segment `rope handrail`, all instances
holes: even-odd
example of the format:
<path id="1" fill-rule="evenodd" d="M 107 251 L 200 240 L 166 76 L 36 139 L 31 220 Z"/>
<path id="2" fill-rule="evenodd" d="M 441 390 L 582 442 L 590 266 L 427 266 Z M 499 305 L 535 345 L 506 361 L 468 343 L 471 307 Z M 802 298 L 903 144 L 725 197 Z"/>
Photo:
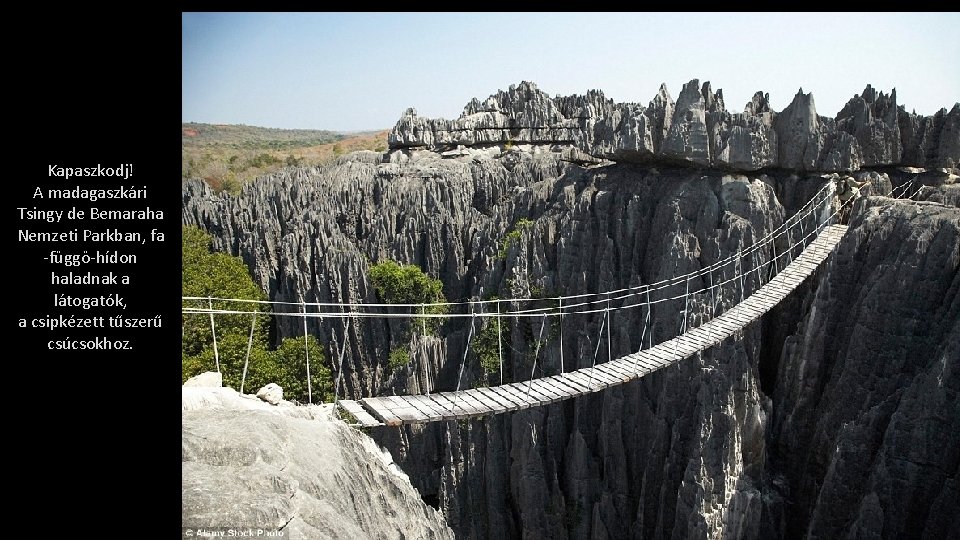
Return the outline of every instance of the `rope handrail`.
<path id="1" fill-rule="evenodd" d="M 587 366 L 567 374 L 548 374 L 548 370 L 534 367 L 529 380 L 503 384 L 497 388 L 480 386 L 434 398 L 427 396 L 372 396 L 343 401 L 345 408 L 357 412 L 357 423 L 365 427 L 400 427 L 406 425 L 469 419 L 518 411 L 576 398 L 635 381 L 659 370 L 673 366 L 729 339 L 741 339 L 749 325 L 755 324 L 797 289 L 835 252 L 848 229 L 846 225 L 826 225 L 816 240 L 782 271 L 743 302 L 711 321 L 709 311 L 702 310 L 709 298 L 702 296 L 688 317 L 680 317 L 680 336 L 661 341 L 647 350 L 635 349 L 631 343 L 618 344 L 615 359 L 610 357 L 608 337 L 608 361 L 602 364 L 596 363 L 603 340 L 602 332 L 612 313 L 608 312 L 597 320 L 601 329 L 595 343 L 579 343 L 579 358 L 588 362 Z M 450 402 L 459 396 L 465 405 L 456 410 L 450 407 Z M 592 362 L 588 359 L 589 351 L 584 346 L 595 348 Z M 582 337 L 589 340 L 590 335 L 581 333 Z M 541 322 L 541 334 L 546 325 Z M 555 351 L 549 356 L 555 361 Z"/>
<path id="2" fill-rule="evenodd" d="M 606 296 L 595 300 L 571 304 L 563 304 L 562 313 L 568 315 L 603 313 L 607 308 L 577 309 L 611 301 L 623 301 L 646 294 L 648 301 L 608 308 L 613 311 L 619 311 L 684 299 L 687 294 L 679 294 L 653 300 L 649 299 L 649 292 L 667 289 L 670 285 L 654 288 L 646 285 L 637 287 L 597 293 L 549 298 L 515 299 L 510 300 L 502 299 L 466 302 L 461 304 L 447 303 L 447 305 L 463 305 L 471 307 L 488 303 L 559 300 L 588 296 Z M 431 306 L 440 304 L 349 304 L 329 304 L 340 308 L 341 312 L 319 312 L 315 313 L 268 311 L 251 311 L 186 307 L 182 308 L 183 313 L 204 314 L 239 315 L 256 313 L 277 316 L 318 317 L 340 318 L 347 317 L 372 318 L 462 318 L 474 316 L 469 313 L 377 313 L 350 311 L 343 311 L 343 307 L 381 307 L 386 308 Z M 841 210 L 856 199 L 851 198 L 839 205 L 833 213 L 787 248 L 768 260 L 762 261 L 755 266 L 742 264 L 742 257 L 750 251 L 742 250 L 725 259 L 728 263 L 734 261 L 740 264 L 740 269 L 730 279 L 722 279 L 710 286 L 702 286 L 688 294 L 698 294 L 715 289 L 738 280 L 748 276 L 753 272 L 759 272 L 774 264 L 779 264 L 780 257 L 791 257 L 794 249 L 818 234 L 824 225 L 840 214 Z M 561 315 L 559 306 L 499 312 L 484 312 L 483 317 L 510 318 L 547 316 L 552 317 Z M 282 302 L 219 298 L 215 300 L 230 302 L 303 306 L 303 302 Z M 702 275 L 707 266 L 697 272 L 691 272 L 678 277 L 687 276 L 684 281 L 695 275 Z M 614 293 L 627 291 L 639 288 L 638 292 L 612 297 Z M 210 297 L 182 297 L 183 300 L 210 300 Z M 310 306 L 323 306 L 328 304 L 306 303 Z M 796 214 L 785 222 L 791 222 Z"/>
<path id="3" fill-rule="evenodd" d="M 750 277 L 751 297 L 758 293 L 759 304 L 751 298 L 743 307 L 754 320 L 778 303 L 815 269 L 836 246 L 847 227 L 830 227 L 837 217 L 842 220 L 858 197 L 851 197 L 839 204 L 830 195 L 833 182 L 827 182 L 802 208 L 757 242 L 709 265 L 654 283 L 596 293 L 538 298 L 477 300 L 424 304 L 345 304 L 269 301 L 216 298 L 218 302 L 250 303 L 274 307 L 297 306 L 297 311 L 245 311 L 214 308 L 213 297 L 182 297 L 182 301 L 206 302 L 206 308 L 183 305 L 182 313 L 209 314 L 215 359 L 218 355 L 214 314 L 252 315 L 240 391 L 245 383 L 255 327 L 258 314 L 302 317 L 307 375 L 307 400 L 312 404 L 311 365 L 307 316 L 345 320 L 334 389 L 334 416 L 339 416 L 339 393 L 342 381 L 350 318 L 409 318 L 412 325 L 419 316 L 426 332 L 426 318 L 471 318 L 451 406 L 422 400 L 429 399 L 429 380 L 426 397 L 377 402 L 377 398 L 362 400 L 364 411 L 355 401 L 345 400 L 342 407 L 363 425 L 398 425 L 402 422 L 425 422 L 447 419 L 446 408 L 455 417 L 488 414 L 523 408 L 524 404 L 542 404 L 584 393 L 584 386 L 593 393 L 595 369 L 602 388 L 639 377 L 640 356 L 648 333 L 649 348 L 653 348 L 652 305 L 683 300 L 682 315 L 672 345 L 673 352 L 651 352 L 643 364 L 648 369 L 681 359 L 681 340 L 686 355 L 717 343 L 743 329 L 742 312 L 738 310 L 746 295 L 746 277 Z M 496 393 L 475 395 L 461 389 L 478 316 L 484 329 L 483 317 L 496 317 L 497 347 L 501 387 L 504 383 L 501 318 L 541 317 L 539 334 L 535 342 L 530 377 L 514 390 L 504 389 L 507 394 L 521 390 L 525 394 L 521 401 L 507 397 L 506 402 L 498 401 Z M 603 313 L 591 369 L 579 370 L 566 380 L 563 352 L 563 316 Z M 646 307 L 646 318 L 638 311 L 641 328 L 639 349 L 633 359 L 633 372 L 627 364 L 613 362 L 613 317 L 615 312 Z M 560 375 L 537 382 L 537 390 L 532 392 L 545 332 L 551 317 L 560 317 Z M 426 313 L 427 306 L 466 306 L 470 313 Z M 525 302 L 546 302 L 547 306 L 501 312 L 501 302 L 507 302 L 508 307 Z M 596 363 L 605 329 L 608 367 L 598 368 Z M 794 265 L 794 250 L 799 247 L 804 264 Z M 913 181 L 899 187 L 903 196 L 914 187 Z M 669 288 L 684 284 L 683 294 L 673 295 Z M 352 311 L 356 309 L 388 308 L 387 312 Z M 697 302 L 691 314 L 691 295 L 703 295 Z M 727 322 L 710 323 L 718 316 L 723 317 L 729 313 Z M 816 217 L 807 229 L 803 222 L 816 212 Z M 680 261 L 692 255 L 681 246 Z M 736 288 L 724 290 L 729 283 L 739 284 L 739 302 Z M 496 303 L 496 313 L 488 312 L 485 306 Z M 926 186 L 922 185 L 908 196 L 914 198 Z M 831 231 L 824 237 L 807 244 L 826 230 Z M 651 299 L 651 292 L 663 291 L 661 297 Z M 340 313 L 322 310 L 326 307 L 338 307 Z M 629 302 L 644 294 L 645 301 Z M 539 373 L 546 378 L 546 363 Z M 569 299 L 581 299 L 574 303 L 564 303 Z M 786 241 L 778 244 L 776 240 L 784 236 Z M 307 306 L 315 306 L 316 312 L 310 312 Z M 701 334 L 685 335 L 699 329 Z M 580 375 L 588 375 L 585 386 L 583 380 Z M 682 239 L 678 229 L 676 239 Z M 630 358 L 629 354 L 616 360 Z M 772 251 L 761 251 L 772 246 Z"/>
<path id="4" fill-rule="evenodd" d="M 186 313 L 244 314 L 257 313 L 277 316 L 316 317 L 325 317 L 398 318 L 460 318 L 471 317 L 471 313 L 430 313 L 420 314 L 398 313 L 376 313 L 345 311 L 341 313 L 329 312 L 317 313 L 287 312 L 258 312 L 222 309 L 215 310 L 186 307 L 182 309 Z M 745 271 L 742 266 L 740 273 L 728 279 L 716 282 L 712 287 L 702 287 L 689 293 L 696 294 L 725 285 L 771 265 L 775 259 L 788 256 L 789 252 L 820 232 L 815 229 L 802 237 L 788 248 L 778 255 L 760 263 L 756 266 L 749 266 Z M 528 310 L 507 311 L 500 313 L 485 312 L 483 316 L 503 318 L 518 317 L 559 316 L 561 312 L 544 311 L 558 309 L 551 307 Z M 606 299 L 575 304 L 563 305 L 565 315 L 602 313 L 607 308 L 600 308 L 588 310 L 573 310 L 573 308 L 606 302 Z M 680 294 L 646 302 L 610 308 L 613 312 L 683 299 L 687 294 Z M 629 294 L 608 298 L 612 301 L 631 299 L 637 294 Z M 839 214 L 839 209 L 827 218 L 827 221 Z M 397 307 L 393 304 L 384 304 L 383 307 Z M 532 299 L 540 302 L 546 299 Z M 649 291 L 661 290 L 666 287 L 651 290 Z M 642 293 L 650 292 L 643 289 Z"/>
<path id="5" fill-rule="evenodd" d="M 524 302 L 574 299 L 635 291 L 640 294 L 647 290 L 655 291 L 682 283 L 687 279 L 704 275 L 733 261 L 739 257 L 753 254 L 785 234 L 794 226 L 813 213 L 819 207 L 812 204 L 831 187 L 832 182 L 826 182 L 822 188 L 799 210 L 771 232 L 749 246 L 723 259 L 685 274 L 663 279 L 656 282 L 602 292 L 539 298 L 516 298 L 493 300 L 471 300 L 452 302 L 420 303 L 411 304 L 401 303 L 346 303 L 312 302 L 307 305 L 317 307 L 382 308 L 413 308 L 485 305 L 500 302 Z M 218 298 L 214 298 L 219 301 L 243 302 L 265 305 L 294 305 L 301 306 L 303 302 Z M 181 300 L 207 300 L 209 297 L 198 297 L 184 296 Z M 530 312 L 539 313 L 548 308 L 536 308 Z"/>

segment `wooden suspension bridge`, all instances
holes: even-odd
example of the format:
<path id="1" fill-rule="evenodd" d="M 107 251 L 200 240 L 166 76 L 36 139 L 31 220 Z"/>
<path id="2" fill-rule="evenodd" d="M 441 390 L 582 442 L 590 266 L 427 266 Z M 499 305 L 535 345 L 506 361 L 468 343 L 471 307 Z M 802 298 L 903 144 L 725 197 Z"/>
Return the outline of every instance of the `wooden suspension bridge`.
<path id="1" fill-rule="evenodd" d="M 300 312 L 214 309 L 211 298 L 183 297 L 184 302 L 206 301 L 209 307 L 183 307 L 183 313 L 209 314 L 215 355 L 217 346 L 214 314 L 239 314 L 303 317 L 306 340 L 306 317 L 331 317 L 345 320 L 344 335 L 350 319 L 403 317 L 476 317 L 475 308 L 496 302 L 498 311 L 481 313 L 480 317 L 495 317 L 499 318 L 557 316 L 603 312 L 607 331 L 609 359 L 610 313 L 622 309 L 647 308 L 646 332 L 651 306 L 663 302 L 680 301 L 684 303 L 682 327 L 676 337 L 654 345 L 651 337 L 645 350 L 641 334 L 641 350 L 598 364 L 595 357 L 593 366 L 567 372 L 563 371 L 563 347 L 559 349 L 561 373 L 518 382 L 461 390 L 459 386 L 467 356 L 465 349 L 457 390 L 416 395 L 398 395 L 336 400 L 337 405 L 352 416 L 360 426 L 395 426 L 472 418 L 537 407 L 591 393 L 634 380 L 712 347 L 741 332 L 782 301 L 828 259 L 848 229 L 845 225 L 830 224 L 853 199 L 835 206 L 833 184 L 829 182 L 799 210 L 774 231 L 733 255 L 699 270 L 651 284 L 615 291 L 554 298 L 559 304 L 559 310 L 541 308 L 501 312 L 499 304 L 532 301 L 528 299 L 477 301 L 445 304 L 468 306 L 470 313 L 428 314 L 421 304 L 335 304 L 216 299 L 220 301 L 297 306 Z M 687 328 L 688 301 L 692 294 L 707 292 L 714 298 L 714 289 L 739 282 L 740 303 L 695 328 Z M 753 274 L 773 273 L 777 274 L 747 295 L 744 277 Z M 339 391 L 342 375 L 345 346 L 341 344 L 335 391 Z M 611 300 L 623 301 L 644 296 L 646 300 L 630 306 L 611 307 Z M 709 285 L 692 292 L 688 289 L 692 278 L 705 282 L 708 277 Z M 384 308 L 409 308 L 410 314 L 366 311 Z M 672 296 L 665 291 L 685 285 L 685 293 Z M 733 278 L 724 280 L 727 265 L 733 268 Z M 326 311 L 308 314 L 307 305 Z M 662 297 L 651 301 L 651 293 L 660 291 Z M 789 247 L 778 252 L 778 239 Z M 720 272 L 721 280 L 714 284 L 714 272 Z M 772 249 L 772 255 L 764 261 L 764 252 Z M 605 303 L 605 309 L 592 309 L 599 303 Z M 310 360 L 308 355 L 307 360 L 308 392 Z M 471 320 L 468 348 L 474 326 Z M 602 300 L 584 300 L 592 296 Z"/>
<path id="2" fill-rule="evenodd" d="M 789 265 L 763 286 L 741 302 L 717 317 L 672 339 L 643 350 L 591 367 L 547 377 L 489 387 L 420 395 L 370 397 L 357 400 L 339 400 L 339 404 L 363 426 L 394 426 L 471 418 L 537 407 L 598 391 L 633 380 L 673 364 L 711 347 L 740 332 L 783 300 L 824 262 L 837 245 L 848 228 L 843 225 L 827 226 Z"/>

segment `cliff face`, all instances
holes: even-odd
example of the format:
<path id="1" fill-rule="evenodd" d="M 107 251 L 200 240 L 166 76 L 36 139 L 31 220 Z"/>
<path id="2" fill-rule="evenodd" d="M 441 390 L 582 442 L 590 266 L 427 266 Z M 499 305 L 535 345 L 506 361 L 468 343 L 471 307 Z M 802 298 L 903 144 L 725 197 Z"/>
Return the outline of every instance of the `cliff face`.
<path id="1" fill-rule="evenodd" d="M 898 104 L 895 89 L 889 96 L 869 86 L 849 101 L 835 118 L 818 116 L 812 94 L 797 93 L 790 105 L 778 114 L 769 107 L 769 95 L 758 91 L 740 114 L 727 111 L 721 91 L 713 92 L 710 83 L 695 79 L 684 85 L 675 103 L 664 85 L 647 107 L 631 103 L 615 103 L 595 89 L 584 95 L 551 98 L 528 81 L 492 95 L 482 103 L 476 99 L 467 104 L 460 118 L 453 120 L 421 118 L 413 108 L 406 111 L 389 135 L 390 148 L 422 147 L 441 151 L 458 146 L 483 146 L 509 143 L 573 147 L 597 158 L 637 162 L 669 161 L 741 171 L 780 168 L 808 171 L 855 171 L 864 168 L 897 165 L 921 167 L 946 167 L 960 163 L 960 102 L 929 117 L 909 113 Z"/>
<path id="2" fill-rule="evenodd" d="M 245 398 L 228 388 L 184 388 L 182 402 L 182 527 L 211 530 L 220 527 L 284 530 L 290 539 L 376 538 L 381 539 L 421 538 L 426 539 L 453 539 L 453 534 L 439 514 L 422 501 L 405 476 L 369 438 L 331 418 L 331 407 L 275 407 L 250 397 Z"/>
<path id="3" fill-rule="evenodd" d="M 772 471 L 786 484 L 789 502 L 783 520 L 789 536 L 841 537 L 944 538 L 960 530 L 957 481 L 960 462 L 960 292 L 960 209 L 933 203 L 895 202 L 879 197 L 862 200 L 829 272 L 818 283 L 797 333 L 787 340 L 777 377 L 770 437 Z"/>
<path id="4" fill-rule="evenodd" d="M 459 537 L 591 538 L 736 537 L 868 535 L 934 537 L 956 525 L 957 411 L 957 209 L 932 203 L 898 203 L 878 197 L 859 205 L 850 231 L 832 261 L 777 308 L 734 340 L 633 383 L 551 406 L 473 421 L 374 431 L 427 500 L 439 506 Z M 435 152 L 415 150 L 352 154 L 323 169 L 290 170 L 250 185 L 237 197 L 215 195 L 199 182 L 184 183 L 183 220 L 214 232 L 216 247 L 242 256 L 273 301 L 377 302 L 366 272 L 370 263 L 389 258 L 418 265 L 443 281 L 446 298 L 523 297 L 594 292 L 633 286 L 696 270 L 751 244 L 804 204 L 826 182 L 820 175 L 771 170 L 764 174 L 739 174 L 672 166 L 692 161 L 740 160 L 823 164 L 825 140 L 866 141 L 875 149 L 858 155 L 893 156 L 905 133 L 940 133 L 936 148 L 942 148 L 947 120 L 916 123 L 891 109 L 896 98 L 866 93 L 827 129 L 805 98 L 782 114 L 800 127 L 784 130 L 759 93 L 739 120 L 725 115 L 721 95 L 692 83 L 675 104 L 663 88 L 648 108 L 615 106 L 599 94 L 551 100 L 527 84 L 466 107 L 475 128 L 405 116 L 394 130 L 396 145 L 444 145 L 454 135 L 473 145 L 444 159 Z M 310 318 L 308 330 L 326 344 L 331 359 L 346 345 L 345 379 L 351 397 L 455 389 L 467 335 L 466 320 L 449 321 L 435 336 L 413 336 L 410 366 L 392 371 L 386 356 L 400 341 L 395 327 L 372 319 L 345 329 L 338 320 Z M 560 372 L 560 346 L 568 370 L 607 359 L 602 314 L 564 317 L 563 327 L 549 327 L 535 369 L 532 360 L 541 321 L 524 319 L 505 326 L 504 380 Z M 636 350 L 643 340 L 663 341 L 678 332 L 683 304 L 655 306 L 648 331 L 640 309 L 617 312 L 609 326 L 612 357 Z M 917 195 L 930 201 L 956 201 L 955 177 L 890 168 L 857 173 L 879 194 L 910 181 L 932 184 Z M 568 148 L 537 144 L 505 151 L 468 140 L 500 141 L 505 136 L 516 141 L 568 140 L 605 156 L 673 156 L 655 166 L 625 162 L 586 168 L 570 163 Z M 740 300 L 732 290 L 719 297 L 697 296 L 689 305 L 690 325 L 708 317 L 714 306 Z M 468 353 L 463 386 L 500 381 Z M 280 316 L 275 324 L 278 336 L 301 335 L 301 321 Z"/>

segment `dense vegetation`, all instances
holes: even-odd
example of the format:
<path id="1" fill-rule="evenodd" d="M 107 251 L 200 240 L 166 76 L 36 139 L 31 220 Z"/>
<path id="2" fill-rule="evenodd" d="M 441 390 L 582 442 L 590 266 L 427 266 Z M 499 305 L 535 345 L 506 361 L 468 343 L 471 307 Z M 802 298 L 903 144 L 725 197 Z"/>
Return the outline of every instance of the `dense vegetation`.
<path id="1" fill-rule="evenodd" d="M 390 259 L 369 267 L 370 280 L 382 302 L 393 304 L 433 304 L 447 302 L 442 290 L 442 282 L 425 274 L 418 266 L 400 264 Z M 428 333 L 435 332 L 440 326 L 443 318 L 417 317 L 412 320 L 404 320 L 396 324 L 397 330 L 388 360 L 389 368 L 397 369 L 408 364 L 410 359 L 409 344 L 413 324 L 422 331 Z M 408 308 L 400 308 L 405 313 L 441 314 L 448 312 L 446 305 L 434 305 L 422 309 Z"/>
<path id="2" fill-rule="evenodd" d="M 343 139 L 344 135 L 332 131 L 320 130 L 286 129 L 267 128 L 254 126 L 193 123 L 182 123 L 182 142 L 184 146 L 225 146 L 240 149 L 249 149 L 270 148 L 279 150 L 316 145 Z"/>
<path id="3" fill-rule="evenodd" d="M 473 350 L 479 361 L 485 375 L 488 379 L 499 383 L 499 373 L 501 369 L 501 352 L 505 347 L 508 353 L 511 343 L 511 323 L 510 319 L 500 320 L 496 317 L 483 317 L 480 327 L 475 330 L 476 334 L 471 345 Z M 495 309 L 494 305 L 487 305 L 491 309 Z M 489 300 L 496 300 L 495 296 Z M 504 380 L 509 381 L 509 377 Z"/>
<path id="4" fill-rule="evenodd" d="M 369 267 L 370 278 L 379 297 L 387 303 L 402 304 L 441 303 L 445 302 L 442 290 L 442 284 L 439 279 L 432 278 L 425 274 L 418 266 L 401 264 L 391 260 L 387 260 Z M 430 313 L 444 313 L 445 306 L 432 306 Z"/>
<path id="5" fill-rule="evenodd" d="M 505 259 L 511 246 L 519 244 L 524 231 L 531 228 L 533 226 L 534 222 L 526 218 L 520 218 L 511 230 L 507 232 L 501 241 L 498 253 L 498 258 Z"/>
<path id="6" fill-rule="evenodd" d="M 243 391 L 250 394 L 271 381 L 283 387 L 284 399 L 308 402 L 305 346 L 303 338 L 285 338 L 275 351 L 268 348 L 269 315 L 236 315 L 218 314 L 214 316 L 220 367 L 225 385 L 239 390 L 249 347 L 249 366 Z M 261 300 L 265 297 L 251 278 L 241 258 L 211 251 L 211 236 L 196 228 L 184 226 L 182 246 L 182 294 L 186 297 L 212 297 Z M 182 319 L 182 382 L 201 372 L 217 370 L 209 315 L 185 314 Z M 326 364 L 324 352 L 317 340 L 310 335 L 306 347 L 309 353 L 313 402 L 333 401 L 332 374 Z M 213 300 L 213 309 L 238 309 L 238 304 Z M 243 304 L 242 310 L 262 312 L 263 304 Z M 185 306 L 208 307 L 210 303 L 202 301 L 184 301 Z"/>
<path id="7" fill-rule="evenodd" d="M 323 164 L 340 155 L 357 150 L 385 151 L 387 147 L 386 131 L 363 133 L 352 135 L 320 130 L 289 130 L 240 125 L 217 125 L 194 123 L 182 123 L 182 179 L 199 178 L 204 179 L 216 190 L 238 191 L 243 184 L 259 176 L 268 174 L 287 166 L 313 166 Z"/>

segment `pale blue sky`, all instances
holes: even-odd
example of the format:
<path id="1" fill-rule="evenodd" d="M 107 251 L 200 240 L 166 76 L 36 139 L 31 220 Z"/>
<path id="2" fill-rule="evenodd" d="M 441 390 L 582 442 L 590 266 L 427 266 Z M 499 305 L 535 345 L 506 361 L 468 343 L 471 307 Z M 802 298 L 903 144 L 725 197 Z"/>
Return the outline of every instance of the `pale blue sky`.
<path id="1" fill-rule="evenodd" d="M 596 87 L 615 100 L 647 104 L 664 81 L 675 100 L 683 84 L 695 77 L 723 90 L 726 108 L 738 113 L 756 90 L 768 91 L 776 111 L 786 107 L 800 87 L 813 94 L 819 114 L 833 116 L 869 83 L 886 92 L 896 87 L 899 103 L 926 115 L 960 101 L 960 14 L 753 14 L 641 14 L 297 13 L 208 14 L 186 13 L 182 15 L 182 121 L 240 123 L 265 127 L 358 130 L 392 127 L 406 107 L 416 107 L 421 115 L 455 118 L 472 97 L 482 98 L 523 80 L 531 80 L 550 95 L 580 93 Z"/>

